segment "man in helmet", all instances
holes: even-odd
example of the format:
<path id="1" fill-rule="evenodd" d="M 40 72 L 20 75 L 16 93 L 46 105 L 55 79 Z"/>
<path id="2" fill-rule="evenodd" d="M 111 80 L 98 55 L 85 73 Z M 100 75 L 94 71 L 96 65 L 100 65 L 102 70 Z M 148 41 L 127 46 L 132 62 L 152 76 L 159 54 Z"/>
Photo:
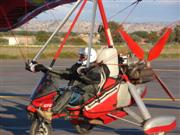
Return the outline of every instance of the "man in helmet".
<path id="1" fill-rule="evenodd" d="M 88 48 L 81 48 L 79 52 L 79 60 L 69 69 L 69 73 L 66 72 L 68 71 L 62 72 L 62 70 L 59 74 L 61 80 L 62 79 L 69 80 L 68 86 L 70 86 L 64 93 L 64 94 L 59 96 L 56 101 L 51 110 L 52 111 L 46 112 L 44 112 L 40 110 L 37 112 L 40 113 L 46 120 L 50 120 L 52 119 L 52 115 L 55 114 L 59 113 L 64 110 L 67 104 L 69 103 L 77 105 L 77 104 L 81 104 L 97 94 L 98 88 L 98 84 L 100 83 L 101 79 L 101 69 L 99 65 L 97 64 L 96 63 L 97 55 L 95 50 L 93 49 L 90 50 L 90 53 L 89 52 Z M 40 71 L 45 72 L 49 70 L 41 64 L 34 63 L 36 64 L 31 64 L 29 68 L 30 71 L 35 72 L 36 72 Z M 72 103 L 71 100 L 73 97 L 74 94 L 75 96 L 78 92 L 77 91 L 78 91 L 82 94 L 78 94 L 78 95 L 82 95 Z M 87 67 L 88 59 L 89 56 L 89 67 Z"/>

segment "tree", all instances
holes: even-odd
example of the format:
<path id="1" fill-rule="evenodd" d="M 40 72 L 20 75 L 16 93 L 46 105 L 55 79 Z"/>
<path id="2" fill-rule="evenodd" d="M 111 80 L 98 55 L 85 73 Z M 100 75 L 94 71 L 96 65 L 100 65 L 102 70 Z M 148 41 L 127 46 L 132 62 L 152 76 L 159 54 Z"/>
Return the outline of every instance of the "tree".
<path id="1" fill-rule="evenodd" d="M 174 30 L 176 36 L 175 37 L 175 42 L 180 43 L 180 25 L 177 25 Z"/>
<path id="2" fill-rule="evenodd" d="M 60 42 L 60 38 L 57 36 L 53 37 L 53 38 L 50 43 L 57 44 L 61 43 Z"/>
<path id="3" fill-rule="evenodd" d="M 149 33 L 146 31 L 136 31 L 132 33 L 132 35 L 136 35 L 141 38 L 146 39 L 148 39 Z"/>
<path id="4" fill-rule="evenodd" d="M 174 30 L 173 30 L 170 35 L 168 41 L 169 43 L 174 42 L 175 42 L 176 34 Z M 167 27 L 164 28 L 160 31 L 159 36 L 162 37 L 165 33 L 165 32 L 167 29 Z"/>
<path id="5" fill-rule="evenodd" d="M 168 42 L 172 43 L 170 42 L 175 42 L 176 38 L 176 34 L 175 31 L 171 31 L 173 32 L 171 33 L 169 38 L 168 41 Z"/>
<path id="6" fill-rule="evenodd" d="M 47 32 L 43 31 L 39 31 L 38 33 L 37 31 L 36 38 L 37 43 L 41 43 L 46 42 L 47 38 L 48 40 L 49 34 Z"/>
<path id="7" fill-rule="evenodd" d="M 170 36 L 168 40 L 168 42 L 175 42 L 180 43 L 180 25 L 177 25 L 174 29 L 170 35 Z M 167 28 L 165 28 L 163 29 L 162 30 L 160 33 L 160 36 L 162 36 L 165 32 Z"/>
<path id="8" fill-rule="evenodd" d="M 87 44 L 82 38 L 78 37 L 72 37 L 67 40 L 67 44 L 74 45 L 82 45 Z"/>
<path id="9" fill-rule="evenodd" d="M 142 38 L 135 34 L 130 34 L 130 35 L 134 41 L 139 42 L 143 39 Z"/>
<path id="10" fill-rule="evenodd" d="M 159 37 L 157 32 L 153 31 L 151 31 L 148 36 L 148 38 L 147 42 L 152 43 L 154 43 L 158 41 Z"/>
<path id="11" fill-rule="evenodd" d="M 120 35 L 120 34 L 117 33 L 116 35 L 115 32 L 120 26 L 118 23 L 112 21 L 112 22 L 107 23 L 109 24 L 110 31 L 111 29 L 112 37 L 115 43 L 118 43 L 123 41 Z M 100 32 L 99 30 L 100 38 L 100 42 L 105 43 L 106 43 L 106 39 L 104 31 L 104 30 L 103 28 Z"/>
<path id="12" fill-rule="evenodd" d="M 8 44 L 8 40 L 3 38 L 0 38 L 0 44 L 3 45 L 7 45 Z"/>

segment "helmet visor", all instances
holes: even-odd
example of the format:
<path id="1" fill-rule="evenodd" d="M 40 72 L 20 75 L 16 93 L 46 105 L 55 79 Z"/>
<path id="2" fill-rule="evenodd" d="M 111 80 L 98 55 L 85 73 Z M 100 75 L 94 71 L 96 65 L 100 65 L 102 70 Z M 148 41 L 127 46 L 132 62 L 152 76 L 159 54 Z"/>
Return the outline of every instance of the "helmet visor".
<path id="1" fill-rule="evenodd" d="M 87 56 L 83 54 L 80 54 L 79 57 L 79 61 L 82 61 L 87 60 Z"/>

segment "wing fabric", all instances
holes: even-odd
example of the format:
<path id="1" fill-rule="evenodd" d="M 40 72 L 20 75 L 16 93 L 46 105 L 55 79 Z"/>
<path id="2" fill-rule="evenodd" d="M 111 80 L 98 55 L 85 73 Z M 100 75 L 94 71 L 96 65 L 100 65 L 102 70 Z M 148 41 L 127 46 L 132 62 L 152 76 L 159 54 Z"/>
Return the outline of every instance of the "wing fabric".
<path id="1" fill-rule="evenodd" d="M 78 0 L 0 0 L 0 31 L 7 31 L 18 27 L 25 23 L 36 16 L 42 12 L 47 11 L 45 10 L 51 9 L 57 6 L 65 4 L 70 3 L 77 1 Z"/>

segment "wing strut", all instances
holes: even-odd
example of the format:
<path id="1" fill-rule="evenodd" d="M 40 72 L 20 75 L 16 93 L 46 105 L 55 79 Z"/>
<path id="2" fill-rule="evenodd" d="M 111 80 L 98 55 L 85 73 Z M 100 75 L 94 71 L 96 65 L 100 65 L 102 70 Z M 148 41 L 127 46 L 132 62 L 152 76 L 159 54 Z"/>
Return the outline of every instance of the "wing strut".
<path id="1" fill-rule="evenodd" d="M 66 15 L 62 22 L 53 33 L 49 38 L 44 45 L 39 51 L 33 59 L 33 61 L 37 61 L 37 60 L 43 52 L 47 47 L 49 43 L 52 39 L 57 33 L 58 32 L 61 30 L 64 25 L 68 20 L 73 13 L 75 11 L 82 1 L 83 0 L 78 0 L 76 3 L 68 13 L 67 16 Z"/>
<path id="2" fill-rule="evenodd" d="M 97 2 L 98 1 L 94 0 L 93 5 L 93 10 L 92 17 L 91 28 L 89 40 L 89 42 L 88 46 L 89 44 L 88 49 L 88 54 L 87 65 L 85 66 L 89 67 L 90 63 L 90 58 L 91 50 L 93 43 L 93 36 L 95 24 L 96 17 L 97 7 Z"/>

